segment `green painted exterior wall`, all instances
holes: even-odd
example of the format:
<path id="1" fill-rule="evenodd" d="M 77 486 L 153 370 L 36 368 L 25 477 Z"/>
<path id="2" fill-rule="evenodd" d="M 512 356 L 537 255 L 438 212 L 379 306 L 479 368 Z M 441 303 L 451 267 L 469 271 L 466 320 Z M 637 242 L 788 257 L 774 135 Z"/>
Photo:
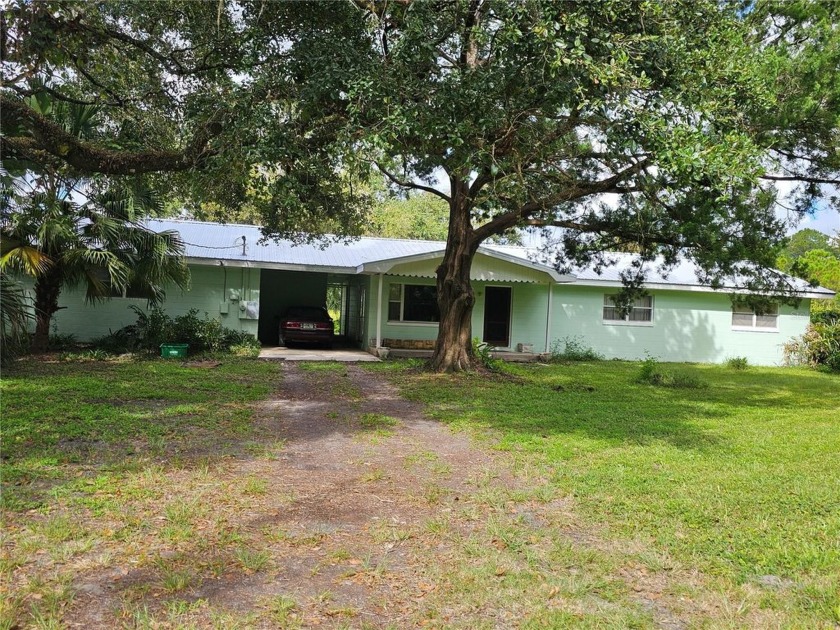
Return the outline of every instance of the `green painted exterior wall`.
<path id="1" fill-rule="evenodd" d="M 783 345 L 792 337 L 803 334 L 809 322 L 809 300 L 803 300 L 798 309 L 786 306 L 779 307 L 778 332 L 732 330 L 731 302 L 728 295 L 694 291 L 651 291 L 654 301 L 652 325 L 637 325 L 604 323 L 602 315 L 604 293 L 616 293 L 616 288 L 580 287 L 558 284 L 553 290 L 551 338 L 578 337 L 583 343 L 609 358 L 638 359 L 647 352 L 662 360 L 718 363 L 732 357 L 746 357 L 750 363 L 758 365 L 780 365 L 783 361 Z"/>
<path id="2" fill-rule="evenodd" d="M 472 282 L 476 298 L 472 319 L 472 337 L 481 339 L 483 335 L 485 296 L 485 286 L 508 286 L 512 288 L 511 321 L 511 344 L 508 349 L 515 349 L 518 343 L 533 344 L 535 352 L 544 351 L 545 339 L 545 326 L 547 311 L 548 283 L 541 284 L 518 282 Z M 383 285 L 381 322 L 383 339 L 435 340 L 438 329 L 437 324 L 422 323 L 388 322 L 388 292 L 390 284 L 402 284 L 434 286 L 434 279 L 391 275 L 383 275 Z M 378 288 L 379 276 L 372 276 L 368 305 L 368 338 L 373 345 L 376 338 Z"/>
<path id="3" fill-rule="evenodd" d="M 531 344 L 535 352 L 543 352 L 565 338 L 574 338 L 608 358 L 639 359 L 649 353 L 663 361 L 680 361 L 718 363 L 732 357 L 746 357 L 752 365 L 780 365 L 783 361 L 783 345 L 793 337 L 803 334 L 809 322 L 809 300 L 803 300 L 798 308 L 783 306 L 779 307 L 778 330 L 772 332 L 731 330 L 731 302 L 728 295 L 695 291 L 651 291 L 654 301 L 653 323 L 649 325 L 604 323 L 602 312 L 604 294 L 617 292 L 616 288 L 582 287 L 569 284 L 482 282 L 473 281 L 476 300 L 472 320 L 472 336 L 482 339 L 484 319 L 484 288 L 489 285 L 512 287 L 511 332 L 509 350 L 515 350 L 518 344 Z M 381 321 L 383 339 L 409 339 L 434 340 L 437 334 L 437 324 L 416 324 L 388 321 L 388 288 L 391 283 L 434 285 L 433 279 L 390 275 L 384 275 Z M 367 337 L 369 345 L 375 345 L 377 317 L 378 276 L 372 276 L 369 294 Z M 547 344 L 546 326 L 549 289 L 552 295 L 551 318 Z"/>
<path id="4" fill-rule="evenodd" d="M 557 339 L 574 338 L 608 358 L 637 359 L 648 353 L 664 361 L 721 362 L 730 357 L 745 357 L 754 365 L 777 365 L 783 362 L 783 345 L 793 337 L 803 334 L 809 322 L 809 300 L 803 300 L 798 308 L 783 306 L 779 309 L 778 330 L 773 332 L 731 330 L 731 302 L 727 295 L 695 291 L 650 291 L 654 299 L 653 325 L 606 324 L 602 317 L 603 296 L 618 289 L 557 284 L 549 285 L 546 277 L 537 282 L 473 281 L 476 301 L 472 319 L 472 337 L 483 338 L 486 286 L 510 286 L 512 293 L 510 351 L 520 344 L 532 345 L 535 352 L 545 352 Z M 287 272 L 267 272 L 264 283 L 259 269 L 192 265 L 192 288 L 185 292 L 171 288 L 163 306 L 170 316 L 178 316 L 193 308 L 220 320 L 224 326 L 258 335 L 258 320 L 239 319 L 239 302 L 229 301 L 229 289 L 239 289 L 243 300 L 259 300 L 263 329 L 273 324 L 273 314 L 287 297 L 301 298 L 306 291 L 322 296 L 327 282 L 326 274 Z M 129 306 L 146 307 L 144 299 L 115 298 L 93 306 L 85 304 L 82 290 L 64 290 L 60 298 L 61 309 L 55 317 L 57 331 L 86 341 L 135 322 L 136 316 Z M 361 347 L 376 346 L 379 275 L 348 277 L 354 302 L 353 327 L 358 326 Z M 391 283 L 435 285 L 432 277 L 397 275 L 383 275 L 381 323 L 383 338 L 435 340 L 438 325 L 388 322 L 388 288 Z M 549 290 L 552 296 L 548 340 L 546 334 Z M 422 270 L 419 265 L 411 272 L 427 272 L 434 264 L 433 260 Z M 228 314 L 221 314 L 221 304 L 227 304 Z"/>
<path id="5" fill-rule="evenodd" d="M 226 289 L 239 289 L 244 300 L 259 299 L 260 269 L 227 268 L 225 278 L 225 270 L 218 266 L 190 265 L 191 287 L 187 292 L 171 287 L 167 292 L 167 298 L 162 306 L 169 316 L 176 317 L 186 313 L 193 308 L 198 310 L 201 318 L 206 313 L 212 318 L 219 319 L 225 327 L 257 334 L 257 320 L 240 319 L 238 303 L 227 300 Z M 54 326 L 59 334 L 73 334 L 78 341 L 88 341 L 117 330 L 136 321 L 136 314 L 129 308 L 132 304 L 146 311 L 145 299 L 115 298 L 92 305 L 85 303 L 83 290 L 64 289 L 59 298 L 61 309 L 54 315 Z M 227 302 L 228 314 L 220 314 L 222 301 Z"/>

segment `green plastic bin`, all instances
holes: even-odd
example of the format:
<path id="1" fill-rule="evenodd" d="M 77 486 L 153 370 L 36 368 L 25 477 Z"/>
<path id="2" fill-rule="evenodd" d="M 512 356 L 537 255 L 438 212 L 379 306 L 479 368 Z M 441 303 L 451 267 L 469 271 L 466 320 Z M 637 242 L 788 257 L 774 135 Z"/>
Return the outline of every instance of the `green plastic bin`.
<path id="1" fill-rule="evenodd" d="M 185 358 L 187 354 L 188 344 L 161 344 L 161 357 L 166 358 Z"/>

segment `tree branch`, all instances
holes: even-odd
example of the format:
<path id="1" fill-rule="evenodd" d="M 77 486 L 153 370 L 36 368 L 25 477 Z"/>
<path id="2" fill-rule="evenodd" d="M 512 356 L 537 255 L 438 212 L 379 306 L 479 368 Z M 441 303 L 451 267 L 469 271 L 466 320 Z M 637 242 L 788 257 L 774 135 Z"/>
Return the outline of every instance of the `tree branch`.
<path id="1" fill-rule="evenodd" d="M 129 151 L 111 150 L 80 139 L 69 133 L 60 126 L 30 108 L 23 102 L 0 94 L 0 120 L 4 129 L 12 129 L 18 124 L 25 126 L 31 133 L 31 137 L 2 136 L 2 147 L 24 159 L 43 163 L 44 153 L 57 157 L 80 171 L 113 175 L 120 175 L 167 171 L 182 171 L 200 167 L 205 160 L 217 152 L 207 146 L 210 140 L 221 133 L 222 127 L 219 116 L 215 116 L 199 127 L 184 151 L 163 150 Z"/>
<path id="2" fill-rule="evenodd" d="M 529 202 L 512 211 L 499 215 L 486 223 L 475 229 L 475 237 L 481 242 L 493 235 L 499 234 L 521 222 L 532 220 L 531 214 L 560 204 L 595 194 L 612 193 L 622 194 L 641 191 L 640 188 L 632 186 L 619 186 L 620 182 L 629 176 L 639 172 L 644 169 L 648 162 L 646 158 L 606 179 L 594 182 L 578 183 L 568 187 L 559 192 L 542 199 Z"/>
<path id="3" fill-rule="evenodd" d="M 800 181 L 806 183 L 819 184 L 840 185 L 840 178 L 828 178 L 814 177 L 802 175 L 783 176 L 777 175 L 763 175 L 759 177 L 764 180 L 777 181 Z"/>
<path id="4" fill-rule="evenodd" d="M 419 190 L 436 195 L 448 203 L 450 202 L 450 197 L 444 193 L 432 187 L 405 180 L 401 180 L 387 170 L 379 163 L 375 161 L 375 165 L 379 171 L 385 175 L 391 182 L 401 187 Z"/>

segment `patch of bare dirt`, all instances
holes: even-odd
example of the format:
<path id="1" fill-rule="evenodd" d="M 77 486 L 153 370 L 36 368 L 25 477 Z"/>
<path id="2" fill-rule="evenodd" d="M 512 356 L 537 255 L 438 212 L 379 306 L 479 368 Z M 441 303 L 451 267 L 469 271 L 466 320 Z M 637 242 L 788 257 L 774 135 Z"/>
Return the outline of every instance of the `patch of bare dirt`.
<path id="1" fill-rule="evenodd" d="M 511 501 L 512 493 L 527 491 L 527 481 L 515 476 L 502 456 L 424 415 L 420 405 L 404 400 L 382 375 L 350 364 L 337 371 L 307 371 L 287 361 L 282 385 L 275 396 L 260 405 L 257 421 L 262 442 L 278 446 L 256 453 L 229 453 L 202 476 L 183 470 L 161 473 L 161 482 L 190 485 L 193 515 L 190 537 L 167 542 L 164 549 L 133 550 L 131 565 L 79 570 L 74 584 L 76 594 L 64 619 L 70 626 L 97 628 L 136 623 L 127 610 L 149 609 L 163 627 L 178 627 L 168 604 L 176 600 L 247 619 L 246 627 L 363 627 L 404 627 L 425 625 L 424 618 L 434 627 L 465 624 L 458 616 L 467 614 L 493 627 L 518 627 L 527 612 L 514 601 L 497 609 L 441 598 L 441 592 L 457 587 L 431 565 L 462 562 L 455 547 L 488 530 L 488 514 L 502 530 L 510 523 L 529 534 L 524 543 L 538 546 L 574 521 L 568 501 L 561 497 L 538 501 L 529 496 Z M 489 535 L 490 559 L 498 549 L 499 563 L 489 578 L 496 581 L 518 571 L 543 571 L 548 600 L 556 595 L 548 580 L 558 578 L 547 551 L 535 560 L 502 533 Z M 676 629 L 686 626 L 665 600 L 665 585 L 634 570 L 623 577 L 658 627 Z M 151 521 L 174 528 L 177 518 L 172 510 L 161 512 L 160 504 L 174 501 L 162 491 L 147 503 Z M 599 545 L 591 535 L 570 527 L 568 543 L 583 548 Z M 195 625 L 225 627 L 226 623 L 199 615 Z M 590 597 L 593 606 L 607 607 L 614 604 Z M 292 604 L 277 609 L 281 597 Z"/>

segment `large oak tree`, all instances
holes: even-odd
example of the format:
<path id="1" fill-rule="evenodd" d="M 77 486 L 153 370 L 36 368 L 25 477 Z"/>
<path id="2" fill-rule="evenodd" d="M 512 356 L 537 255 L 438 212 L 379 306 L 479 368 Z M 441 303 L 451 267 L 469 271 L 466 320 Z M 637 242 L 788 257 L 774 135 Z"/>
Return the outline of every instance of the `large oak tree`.
<path id="1" fill-rule="evenodd" d="M 776 181 L 794 182 L 796 213 L 829 196 L 840 165 L 837 138 L 840 85 L 836 5 L 808 0 L 751 2 L 606 0 L 574 2 L 538 0 L 367 1 L 315 3 L 218 2 L 16 3 L 3 16 L 3 152 L 33 160 L 60 160 L 79 170 L 115 174 L 165 171 L 180 194 L 234 205 L 244 197 L 261 211 L 268 236 L 294 236 L 326 224 L 351 235 L 364 229 L 365 180 L 377 173 L 396 187 L 438 195 L 449 208 L 448 242 L 437 280 L 441 320 L 433 367 L 453 371 L 471 366 L 470 319 L 474 298 L 468 277 L 473 256 L 484 240 L 522 226 L 555 228 L 563 245 L 560 264 L 601 262 L 603 250 L 619 247 L 639 253 L 640 266 L 626 275 L 629 296 L 643 281 L 642 264 L 660 254 L 668 264 L 683 255 L 696 261 L 711 284 L 736 275 L 749 291 L 790 294 L 783 278 L 770 270 L 785 226 L 775 218 Z M 24 97 L 39 89 L 99 106 L 121 141 L 116 151 L 105 141 L 77 144 L 21 105 Z M 13 137 L 5 133 L 8 121 L 27 132 Z"/>
<path id="2" fill-rule="evenodd" d="M 663 256 L 666 268 L 681 256 L 693 259 L 713 286 L 735 276 L 748 291 L 792 298 L 787 280 L 771 269 L 785 225 L 775 217 L 776 180 L 804 182 L 797 192 L 800 211 L 837 181 L 836 108 L 827 113 L 814 104 L 837 106 L 837 80 L 830 70 L 837 55 L 837 32 L 824 8 L 814 5 L 736 5 L 711 1 L 659 2 L 612 0 L 578 2 L 463 0 L 451 2 L 358 2 L 358 19 L 370 32 L 358 48 L 321 46 L 318 36 L 303 40 L 314 61 L 302 62 L 297 80 L 309 87 L 301 96 L 310 112 L 319 107 L 340 118 L 347 131 L 330 149 L 347 168 L 373 166 L 395 186 L 439 196 L 449 207 L 448 240 L 436 278 L 441 318 L 432 368 L 455 371 L 472 366 L 470 321 L 475 298 L 470 283 L 470 265 L 481 242 L 512 228 L 529 226 L 557 228 L 562 246 L 559 263 L 603 263 L 605 249 L 619 247 L 639 252 L 638 265 L 625 273 L 627 299 L 643 284 L 645 262 Z M 829 89 L 814 89 L 822 78 Z"/>

